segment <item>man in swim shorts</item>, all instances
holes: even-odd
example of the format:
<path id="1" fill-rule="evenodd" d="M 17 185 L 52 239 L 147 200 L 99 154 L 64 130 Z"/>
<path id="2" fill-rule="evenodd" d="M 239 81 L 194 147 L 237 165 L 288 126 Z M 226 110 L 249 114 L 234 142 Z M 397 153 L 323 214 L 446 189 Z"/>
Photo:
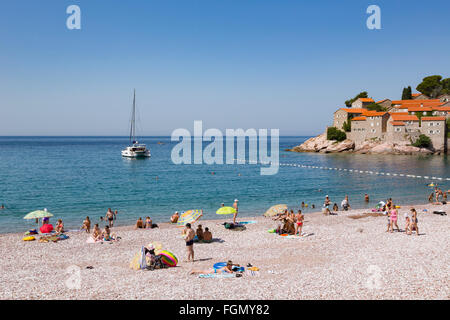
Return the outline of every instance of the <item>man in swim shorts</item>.
<path id="1" fill-rule="evenodd" d="M 105 220 L 106 218 L 108 222 L 108 224 L 110 228 L 113 227 L 114 221 L 113 223 L 114 219 L 114 214 L 111 209 L 112 208 L 108 208 L 108 210 L 105 216 Z"/>
<path id="2" fill-rule="evenodd" d="M 191 261 L 194 262 L 194 251 L 193 246 L 194 242 L 193 240 L 195 236 L 195 231 L 191 228 L 191 224 L 189 223 L 187 223 L 184 230 L 183 231 L 184 238 L 186 243 L 187 255 L 187 262 Z"/>

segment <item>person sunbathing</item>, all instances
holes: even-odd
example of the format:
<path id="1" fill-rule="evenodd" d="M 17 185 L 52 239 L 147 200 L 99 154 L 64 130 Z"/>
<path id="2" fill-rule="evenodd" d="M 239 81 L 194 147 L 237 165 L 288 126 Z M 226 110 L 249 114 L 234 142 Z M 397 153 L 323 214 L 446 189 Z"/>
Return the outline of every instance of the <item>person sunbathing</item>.
<path id="1" fill-rule="evenodd" d="M 179 213 L 177 210 L 171 217 L 170 219 L 171 223 L 177 223 L 179 218 Z"/>
<path id="2" fill-rule="evenodd" d="M 211 274 L 218 273 L 229 274 L 234 273 L 233 268 L 234 266 L 239 267 L 239 265 L 234 265 L 230 259 L 225 266 L 221 268 L 216 269 L 214 268 L 203 270 L 191 270 L 189 274 L 191 275 L 194 274 Z"/>
<path id="3" fill-rule="evenodd" d="M 141 217 L 137 220 L 135 227 L 135 229 L 142 228 L 144 228 L 144 223 Z"/>
<path id="4" fill-rule="evenodd" d="M 203 242 L 211 242 L 212 240 L 212 233 L 210 232 L 208 227 L 206 227 L 204 232 L 203 235 Z"/>
<path id="5" fill-rule="evenodd" d="M 152 228 L 152 219 L 150 217 L 146 217 L 145 226 L 145 228 Z"/>
<path id="6" fill-rule="evenodd" d="M 92 239 L 93 237 L 94 241 L 98 241 L 102 240 L 102 233 L 100 229 L 98 224 L 95 224 L 93 230 L 92 235 Z"/>

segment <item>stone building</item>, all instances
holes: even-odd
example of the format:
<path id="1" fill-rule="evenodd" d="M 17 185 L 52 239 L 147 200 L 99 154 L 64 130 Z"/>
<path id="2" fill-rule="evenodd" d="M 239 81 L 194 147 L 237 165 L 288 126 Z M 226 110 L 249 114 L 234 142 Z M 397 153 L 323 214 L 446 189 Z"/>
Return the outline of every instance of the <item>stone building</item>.
<path id="1" fill-rule="evenodd" d="M 389 110 L 389 112 L 381 111 L 371 111 L 366 109 L 367 105 L 374 103 L 372 99 L 368 99 L 362 98 L 358 99 L 352 104 L 352 108 L 340 108 L 334 113 L 333 126 L 344 131 L 344 122 L 351 123 L 351 130 L 347 134 L 347 138 L 355 142 L 356 147 L 366 141 L 395 142 L 415 142 L 421 134 L 428 136 L 432 141 L 434 149 L 442 151 L 447 150 L 447 140 L 446 119 L 450 119 L 450 101 L 445 101 L 448 97 L 442 96 L 438 99 L 426 99 L 422 96 L 416 95 L 417 98 L 412 100 L 396 100 L 384 99 L 376 103 Z"/>
<path id="2" fill-rule="evenodd" d="M 359 98 L 353 102 L 351 106 L 351 108 L 363 108 L 368 106 L 369 105 L 374 103 L 374 100 L 370 98 Z"/>

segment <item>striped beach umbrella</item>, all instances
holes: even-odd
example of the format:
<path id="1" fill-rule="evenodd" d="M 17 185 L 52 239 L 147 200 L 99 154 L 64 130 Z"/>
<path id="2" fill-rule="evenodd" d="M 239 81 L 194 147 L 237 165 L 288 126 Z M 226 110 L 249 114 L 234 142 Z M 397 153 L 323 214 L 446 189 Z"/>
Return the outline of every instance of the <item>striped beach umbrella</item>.
<path id="1" fill-rule="evenodd" d="M 232 207 L 226 206 L 224 207 L 222 207 L 217 210 L 216 213 L 217 214 L 223 215 L 232 214 L 236 213 L 236 209 Z"/>
<path id="2" fill-rule="evenodd" d="M 284 212 L 288 208 L 286 204 L 277 204 L 279 205 L 275 205 L 269 208 L 264 214 L 265 217 L 269 217 L 276 216 L 276 215 Z"/>
<path id="3" fill-rule="evenodd" d="M 182 213 L 179 218 L 177 224 L 177 226 L 184 226 L 188 223 L 194 223 L 201 218 L 203 214 L 203 210 L 189 210 L 187 211 Z"/>

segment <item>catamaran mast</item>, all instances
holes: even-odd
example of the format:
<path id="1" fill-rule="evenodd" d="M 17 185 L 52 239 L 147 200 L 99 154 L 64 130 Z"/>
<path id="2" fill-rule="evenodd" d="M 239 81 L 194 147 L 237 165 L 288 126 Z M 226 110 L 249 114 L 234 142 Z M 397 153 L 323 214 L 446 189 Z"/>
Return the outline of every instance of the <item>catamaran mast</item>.
<path id="1" fill-rule="evenodd" d="M 132 116 L 131 123 L 130 134 L 130 143 L 134 144 L 135 140 L 135 88 L 134 91 L 133 101 Z"/>

